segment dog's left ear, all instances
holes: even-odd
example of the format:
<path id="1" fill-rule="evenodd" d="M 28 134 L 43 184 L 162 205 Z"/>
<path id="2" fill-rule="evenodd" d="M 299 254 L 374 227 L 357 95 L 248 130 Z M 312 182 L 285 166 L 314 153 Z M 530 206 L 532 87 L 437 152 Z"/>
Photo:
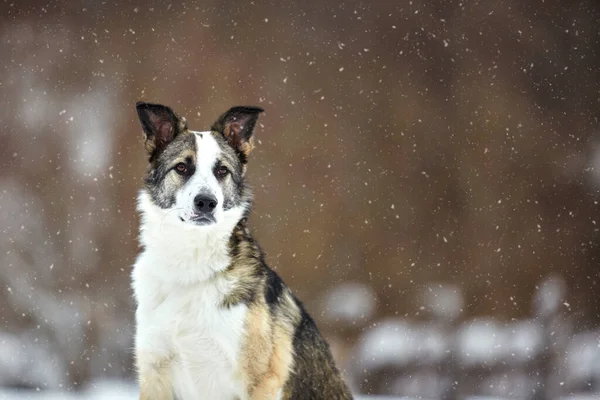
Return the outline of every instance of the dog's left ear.
<path id="1" fill-rule="evenodd" d="M 250 106 L 238 106 L 230 109 L 219 117 L 219 119 L 212 125 L 211 129 L 220 133 L 226 138 L 230 146 L 236 150 L 240 155 L 247 156 L 254 147 L 253 140 L 253 133 L 259 114 L 264 111 L 262 108 Z"/>

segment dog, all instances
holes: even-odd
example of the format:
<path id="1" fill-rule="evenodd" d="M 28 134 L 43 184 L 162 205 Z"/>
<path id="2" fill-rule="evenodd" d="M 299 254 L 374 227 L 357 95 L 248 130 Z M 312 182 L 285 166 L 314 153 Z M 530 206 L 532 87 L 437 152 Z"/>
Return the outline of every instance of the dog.
<path id="1" fill-rule="evenodd" d="M 251 189 L 246 179 L 248 157 L 254 146 L 254 131 L 261 108 L 241 106 L 232 108 L 220 116 L 208 131 L 188 130 L 187 121 L 165 105 L 137 102 L 136 110 L 143 129 L 149 165 L 138 199 L 141 251 L 133 267 L 132 283 L 136 304 L 135 358 L 140 388 L 140 400 L 235 399 L 351 399 L 352 395 L 335 364 L 329 348 L 305 308 L 275 272 L 267 266 L 263 252 L 247 227 L 252 201 Z"/>

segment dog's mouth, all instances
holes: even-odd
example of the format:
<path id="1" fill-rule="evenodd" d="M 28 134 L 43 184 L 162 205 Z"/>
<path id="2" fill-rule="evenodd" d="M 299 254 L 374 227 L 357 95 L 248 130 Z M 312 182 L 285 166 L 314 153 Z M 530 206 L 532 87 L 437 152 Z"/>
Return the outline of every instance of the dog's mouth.
<path id="1" fill-rule="evenodd" d="M 193 214 L 189 220 L 191 222 L 198 226 L 202 226 L 209 225 L 215 223 L 216 223 L 216 218 L 211 214 Z"/>

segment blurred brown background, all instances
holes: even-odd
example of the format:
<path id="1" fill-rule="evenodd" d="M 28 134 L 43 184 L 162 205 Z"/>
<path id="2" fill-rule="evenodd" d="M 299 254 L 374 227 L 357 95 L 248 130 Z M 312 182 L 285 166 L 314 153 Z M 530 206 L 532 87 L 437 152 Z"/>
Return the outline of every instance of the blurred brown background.
<path id="1" fill-rule="evenodd" d="M 135 202 L 146 162 L 133 103 L 140 99 L 167 104 L 189 119 L 192 129 L 207 129 L 216 117 L 232 105 L 260 105 L 266 109 L 257 132 L 258 146 L 250 161 L 250 178 L 255 188 L 256 207 L 250 222 L 273 267 L 286 280 L 316 318 L 357 391 L 399 392 L 387 386 L 374 387 L 357 377 L 361 361 L 354 351 L 366 329 L 389 317 L 420 322 L 432 320 L 431 306 L 421 294 L 433 285 L 448 287 L 459 299 L 453 325 L 486 315 L 498 324 L 537 317 L 531 300 L 545 278 L 561 284 L 560 307 L 552 309 L 570 321 L 570 333 L 591 330 L 600 322 L 598 296 L 600 137 L 598 133 L 600 58 L 600 6 L 597 2 L 543 1 L 385 1 L 221 2 L 108 2 L 59 0 L 0 2 L 0 114 L 0 349 L 0 384 L 33 387 L 77 386 L 97 377 L 131 377 L 132 296 L 128 277 L 138 248 Z M 331 309 L 340 304 L 355 304 L 362 314 Z M 38 380 L 36 367 L 47 374 Z M 337 301 L 330 296 L 341 286 Z"/>

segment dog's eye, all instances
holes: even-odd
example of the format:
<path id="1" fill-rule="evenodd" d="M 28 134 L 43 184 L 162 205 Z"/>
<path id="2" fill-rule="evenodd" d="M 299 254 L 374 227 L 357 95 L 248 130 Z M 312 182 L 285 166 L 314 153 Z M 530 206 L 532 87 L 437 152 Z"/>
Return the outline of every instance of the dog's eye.
<path id="1" fill-rule="evenodd" d="M 179 163 L 175 166 L 175 170 L 181 175 L 183 175 L 187 173 L 188 172 L 188 168 L 186 164 L 184 163 Z"/>
<path id="2" fill-rule="evenodd" d="M 218 176 L 222 178 L 223 177 L 224 177 L 229 173 L 229 169 L 225 166 L 220 166 L 216 171 Z"/>

